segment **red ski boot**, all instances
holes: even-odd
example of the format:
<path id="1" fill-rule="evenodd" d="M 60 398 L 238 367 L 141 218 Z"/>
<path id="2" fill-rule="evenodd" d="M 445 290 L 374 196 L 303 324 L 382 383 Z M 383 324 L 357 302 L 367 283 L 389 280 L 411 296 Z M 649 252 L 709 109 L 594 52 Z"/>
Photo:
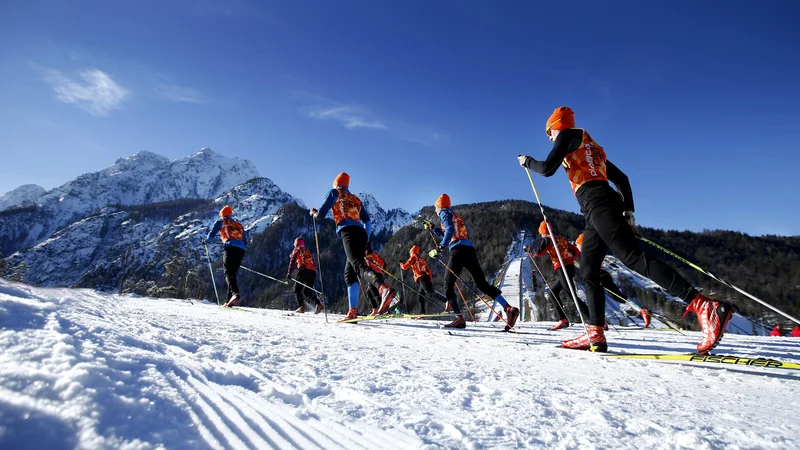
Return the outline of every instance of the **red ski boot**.
<path id="1" fill-rule="evenodd" d="M 340 322 L 344 322 L 351 319 L 354 319 L 358 317 L 357 312 L 357 308 L 349 308 L 348 314 L 342 319 L 338 321 Z"/>
<path id="2" fill-rule="evenodd" d="M 507 323 L 504 329 L 505 331 L 509 331 L 515 324 L 520 314 L 520 310 L 516 307 L 512 307 L 509 303 L 503 308 L 506 313 Z"/>
<path id="3" fill-rule="evenodd" d="M 588 335 L 587 332 L 575 338 L 562 341 L 562 347 L 565 348 L 581 350 L 589 350 L 595 352 L 607 352 L 607 343 L 604 334 L 603 326 L 588 325 Z"/>
<path id="4" fill-rule="evenodd" d="M 240 298 L 238 293 L 234 293 L 232 297 L 230 299 L 225 305 L 227 307 L 232 307 L 236 305 L 239 301 Z"/>
<path id="5" fill-rule="evenodd" d="M 452 322 L 446 325 L 443 326 L 446 328 L 456 328 L 461 329 L 466 328 L 466 323 L 463 317 L 463 314 L 457 314 L 456 319 Z"/>
<path id="6" fill-rule="evenodd" d="M 298 313 L 302 314 L 305 313 L 305 307 L 302 305 L 293 312 Z"/>
<path id="7" fill-rule="evenodd" d="M 314 314 L 318 314 L 324 311 L 324 308 L 322 304 L 317 304 L 315 310 Z"/>
<path id="8" fill-rule="evenodd" d="M 694 312 L 697 315 L 701 328 L 703 339 L 701 343 L 697 345 L 698 354 L 708 354 L 720 341 L 733 314 L 733 308 L 731 303 L 715 301 L 699 293 L 686 308 L 684 316 L 690 312 Z"/>
<path id="9" fill-rule="evenodd" d="M 445 303 L 444 312 L 452 312 L 452 308 L 449 300 Z"/>
<path id="10" fill-rule="evenodd" d="M 643 328 L 648 328 L 650 325 L 651 321 L 651 317 L 648 310 L 644 308 L 640 309 L 640 313 L 644 321 L 644 325 Z"/>
<path id="11" fill-rule="evenodd" d="M 566 328 L 570 326 L 570 324 L 567 319 L 563 319 L 558 322 L 552 327 L 551 326 L 550 331 L 554 331 Z"/>
<path id="12" fill-rule="evenodd" d="M 399 301 L 399 296 L 397 296 L 396 292 L 387 285 L 382 283 L 378 289 L 382 299 L 381 305 L 378 311 L 379 314 L 383 314 Z"/>

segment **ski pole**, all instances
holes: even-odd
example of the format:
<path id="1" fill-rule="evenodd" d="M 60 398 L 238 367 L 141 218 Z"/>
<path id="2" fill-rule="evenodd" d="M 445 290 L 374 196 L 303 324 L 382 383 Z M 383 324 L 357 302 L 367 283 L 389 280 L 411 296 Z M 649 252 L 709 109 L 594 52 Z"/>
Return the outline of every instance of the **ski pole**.
<path id="1" fill-rule="evenodd" d="M 405 299 L 406 289 L 406 285 L 404 281 L 404 271 L 401 270 L 400 274 L 401 276 L 399 281 L 402 283 L 402 298 Z"/>
<path id="2" fill-rule="evenodd" d="M 557 245 L 551 225 L 547 218 L 537 190 L 529 169 L 525 168 L 527 174 L 544 220 L 550 236 L 556 251 L 555 251 L 565 277 L 569 290 L 579 314 L 583 327 L 588 336 L 588 327 L 581 314 L 580 313 L 580 309 L 578 303 L 578 299 L 568 275 L 567 271 L 560 252 L 558 250 Z"/>
<path id="3" fill-rule="evenodd" d="M 301 282 L 295 278 L 291 277 L 288 277 L 288 279 L 318 294 L 320 294 L 320 296 L 324 298 L 324 294 L 320 291 L 306 284 Z"/>
<path id="4" fill-rule="evenodd" d="M 431 298 L 426 295 L 424 295 L 420 293 L 420 289 L 415 288 L 409 285 L 405 282 L 402 280 L 397 278 L 396 276 L 389 272 L 384 269 L 381 269 L 383 273 L 387 275 L 391 278 L 399 282 L 400 282 L 403 287 L 403 288 L 407 287 L 412 290 L 418 295 L 420 295 L 426 298 L 426 299 L 430 299 Z M 442 302 L 438 299 L 434 299 L 441 304 Z"/>
<path id="5" fill-rule="evenodd" d="M 218 293 L 215 282 L 214 277 L 209 251 L 207 243 L 204 242 L 204 245 L 207 257 L 208 264 L 214 289 L 215 295 L 218 305 L 218 306 L 222 306 L 220 304 Z"/>
<path id="6" fill-rule="evenodd" d="M 473 323 L 477 323 L 474 316 L 471 311 L 464 295 L 457 283 L 454 284 L 458 291 L 471 318 Z M 434 236 L 432 229 L 428 229 L 428 230 L 432 239 L 437 249 L 439 245 Z M 437 258 L 437 260 L 450 270 L 450 272 L 454 274 L 449 268 L 441 259 Z M 456 278 L 460 280 L 457 276 Z"/>
<path id="7" fill-rule="evenodd" d="M 566 317 L 566 313 L 560 301 L 547 281 L 547 280 L 538 266 L 535 260 L 529 252 L 528 255 L 532 262 L 534 266 L 537 270 L 549 291 L 551 296 L 556 304 L 561 310 Z M 580 310 L 577 311 L 580 317 Z"/>
<path id="8" fill-rule="evenodd" d="M 685 258 L 654 242 L 640 235 L 639 239 L 657 248 L 667 254 L 679 260 L 715 280 L 733 289 L 766 307 L 799 324 L 800 324 L 800 320 L 774 307 L 762 300 L 726 281 L 720 278 L 696 264 Z"/>
<path id="9" fill-rule="evenodd" d="M 603 286 L 604 290 L 608 293 L 612 295 L 617 302 L 622 303 L 627 303 L 627 299 L 626 299 L 617 293 L 611 290 L 607 287 Z M 580 263 L 576 261 L 574 264 L 577 269 L 580 269 Z"/>
<path id="10" fill-rule="evenodd" d="M 316 249 L 317 255 L 317 263 L 319 267 L 319 276 L 321 288 L 321 292 L 323 308 L 325 316 L 326 323 L 328 323 L 327 310 L 327 301 L 324 292 L 324 286 L 322 274 L 323 270 L 321 263 L 321 259 L 317 227 L 316 222 L 316 217 L 312 215 L 312 221 L 314 229 Z"/>
<path id="11" fill-rule="evenodd" d="M 263 277 L 285 285 L 288 285 L 289 283 L 283 280 L 278 279 L 273 277 L 254 270 L 242 265 L 240 268 L 250 272 L 254 273 Z"/>
<path id="12" fill-rule="evenodd" d="M 462 279 L 446 264 L 439 257 L 435 258 L 459 281 L 460 281 L 476 296 L 495 314 L 500 317 L 509 328 L 518 334 L 518 331 L 515 330 L 502 315 L 493 310 L 487 301 L 472 288 Z"/>

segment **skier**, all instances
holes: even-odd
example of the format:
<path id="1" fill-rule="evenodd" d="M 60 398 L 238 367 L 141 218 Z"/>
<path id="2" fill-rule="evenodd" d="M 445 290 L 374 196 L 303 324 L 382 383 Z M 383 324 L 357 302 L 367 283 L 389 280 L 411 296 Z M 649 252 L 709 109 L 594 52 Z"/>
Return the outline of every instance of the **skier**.
<path id="1" fill-rule="evenodd" d="M 780 325 L 776 325 L 772 330 L 771 329 L 770 336 L 777 337 L 781 337 L 782 335 L 782 331 Z"/>
<path id="2" fill-rule="evenodd" d="M 580 254 L 580 250 L 575 246 L 571 244 L 564 238 L 560 236 L 551 239 L 549 235 L 546 221 L 541 221 L 539 228 L 540 238 L 536 247 L 532 249 L 529 248 L 532 257 L 540 257 L 547 253 L 550 257 L 555 272 L 557 277 L 557 282 L 553 282 L 551 294 L 559 321 L 550 329 L 553 331 L 569 327 L 570 324 L 563 308 L 560 303 L 559 298 L 561 292 L 569 293 L 568 280 L 564 275 L 564 271 L 559 261 L 557 251 L 559 252 L 564 263 L 564 267 L 570 280 L 574 279 L 575 273 L 574 262 Z M 579 300 L 578 305 L 580 309 L 580 313 L 587 318 L 589 317 L 589 311 L 585 303 Z"/>
<path id="3" fill-rule="evenodd" d="M 791 336 L 794 337 L 800 337 L 800 326 L 796 326 L 792 329 Z"/>
<path id="4" fill-rule="evenodd" d="M 699 353 L 707 353 L 718 344 L 733 313 L 732 304 L 714 300 L 703 295 L 668 265 L 645 254 L 637 244 L 632 193 L 627 176 L 607 159 L 604 151 L 585 130 L 575 128 L 574 113 L 569 107 L 558 107 L 547 121 L 546 132 L 555 144 L 544 162 L 522 154 L 518 158 L 520 165 L 549 178 L 563 165 L 586 221 L 583 252 L 581 256 L 581 272 L 589 301 L 590 316 L 588 333 L 561 343 L 566 348 L 607 351 L 607 344 L 603 329 L 605 298 L 602 289 L 599 270 L 607 249 L 616 254 L 626 266 L 651 279 L 671 294 L 683 299 L 686 303 L 686 313 L 695 312 L 701 325 L 703 340 L 696 346 Z M 620 191 L 623 197 L 608 184 L 612 181 Z"/>
<path id="5" fill-rule="evenodd" d="M 420 247 L 414 244 L 409 251 L 409 257 L 407 261 L 400 261 L 400 268 L 405 271 L 411 268 L 413 273 L 414 282 L 420 286 L 425 295 L 418 292 L 417 296 L 420 306 L 421 314 L 426 314 L 426 306 L 427 300 L 426 295 L 435 296 L 440 299 L 446 304 L 447 300 L 434 291 L 432 284 L 432 273 L 427 263 L 423 258 L 419 257 Z"/>
<path id="6" fill-rule="evenodd" d="M 613 294 L 612 298 L 627 301 L 627 296 L 625 296 L 616 284 L 611 274 L 601 265 L 600 272 L 600 278 L 602 286 Z M 575 246 L 580 250 L 582 250 L 583 238 L 583 233 L 581 233 L 575 241 Z M 649 317 L 644 321 L 649 324 Z"/>
<path id="7" fill-rule="evenodd" d="M 377 313 L 381 314 L 389 308 L 398 297 L 396 292 L 384 283 L 383 277 L 369 268 L 364 261 L 365 251 L 371 229 L 370 216 L 362 206 L 360 199 L 349 191 L 350 176 L 342 171 L 333 181 L 333 187 L 327 195 L 323 204 L 319 210 L 312 208 L 309 214 L 316 218 L 324 218 L 328 211 L 332 210 L 335 223 L 337 227 L 337 235 L 341 237 L 347 260 L 344 274 L 349 302 L 349 311 L 344 320 L 356 318 L 359 294 L 358 277 L 377 288 L 383 301 Z"/>
<path id="8" fill-rule="evenodd" d="M 365 262 L 373 272 L 382 275 L 386 266 L 385 262 L 381 256 L 376 252 L 373 251 L 371 243 L 367 242 L 364 258 Z M 371 316 L 378 315 L 380 300 L 380 295 L 377 288 L 373 285 L 367 283 L 366 290 L 366 295 L 372 306 Z"/>
<path id="9" fill-rule="evenodd" d="M 237 278 L 237 274 L 246 250 L 246 232 L 241 224 L 232 218 L 233 213 L 231 206 L 225 205 L 219 212 L 220 219 L 216 221 L 207 236 L 202 240 L 205 246 L 217 232 L 222 240 L 224 250 L 223 261 L 225 279 L 228 291 L 225 306 L 231 307 L 237 304 L 240 300 Z"/>
<path id="10" fill-rule="evenodd" d="M 640 308 L 640 314 L 643 318 L 644 322 L 643 328 L 648 328 L 651 322 L 651 316 L 648 309 L 644 308 Z"/>
<path id="11" fill-rule="evenodd" d="M 294 290 L 298 306 L 296 313 L 305 313 L 305 305 L 304 298 L 316 304 L 315 315 L 323 311 L 323 306 L 314 292 L 310 287 L 314 285 L 316 277 L 316 270 L 313 258 L 310 251 L 305 247 L 303 238 L 297 237 L 294 241 L 294 247 L 290 255 L 286 278 L 290 279 L 294 267 L 298 268 Z"/>
<path id="12" fill-rule="evenodd" d="M 442 238 L 437 248 L 429 252 L 432 258 L 438 257 L 439 253 L 447 248 L 449 252 L 448 265 L 453 274 L 449 270 L 445 277 L 446 290 L 445 295 L 456 316 L 455 320 L 444 326 L 450 328 L 465 328 L 466 324 L 456 299 L 455 288 L 456 278 L 465 267 L 469 271 L 478 289 L 492 298 L 503 307 L 507 317 L 506 331 L 513 327 L 520 313 L 519 309 L 510 305 L 503 297 L 501 290 L 487 282 L 473 245 L 469 240 L 465 223 L 462 217 L 450 209 L 451 203 L 448 194 L 442 194 L 435 202 L 436 212 L 440 219 L 441 228 L 435 228 L 432 223 L 426 221 L 425 226 Z"/>

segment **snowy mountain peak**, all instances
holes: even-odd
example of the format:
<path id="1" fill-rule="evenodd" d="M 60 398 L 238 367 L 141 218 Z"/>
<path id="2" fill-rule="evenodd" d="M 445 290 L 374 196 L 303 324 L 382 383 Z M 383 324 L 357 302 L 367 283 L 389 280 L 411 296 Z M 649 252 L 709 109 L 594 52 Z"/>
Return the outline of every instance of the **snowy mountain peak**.
<path id="1" fill-rule="evenodd" d="M 33 184 L 26 184 L 8 192 L 1 197 L 0 198 L 0 211 L 31 201 L 42 195 L 46 192 L 43 187 Z"/>
<path id="2" fill-rule="evenodd" d="M 147 151 L 140 151 L 128 157 L 117 159 L 111 169 L 113 168 L 126 169 L 131 169 L 147 165 L 153 167 L 165 166 L 170 163 L 169 159 L 161 155 Z"/>
<path id="3" fill-rule="evenodd" d="M 114 165 L 99 171 L 85 174 L 35 199 L 37 207 L 35 212 L 26 211 L 27 216 L 17 215 L 0 217 L 0 243 L 3 253 L 9 254 L 20 249 L 33 246 L 51 237 L 55 231 L 97 212 L 108 205 L 139 205 L 185 199 L 214 199 L 238 185 L 260 176 L 251 161 L 226 157 L 206 149 L 192 155 L 171 161 L 167 157 L 143 150 L 129 157 L 118 159 Z"/>
<path id="4" fill-rule="evenodd" d="M 398 208 L 387 211 L 383 209 L 371 193 L 361 192 L 357 194 L 363 206 L 369 214 L 373 224 L 373 232 L 378 233 L 386 231 L 393 232 L 411 223 L 413 219 L 411 215 L 405 210 Z"/>

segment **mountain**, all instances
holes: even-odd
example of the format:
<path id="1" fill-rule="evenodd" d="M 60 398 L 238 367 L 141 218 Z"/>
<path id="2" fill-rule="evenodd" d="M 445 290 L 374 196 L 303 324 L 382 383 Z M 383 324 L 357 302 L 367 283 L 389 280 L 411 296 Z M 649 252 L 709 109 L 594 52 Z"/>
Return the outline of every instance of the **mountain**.
<path id="1" fill-rule="evenodd" d="M 391 234 L 412 223 L 413 219 L 410 213 L 400 208 L 391 209 L 387 211 L 382 208 L 372 194 L 361 192 L 357 194 L 367 212 L 368 212 L 373 223 L 372 230 L 372 234 Z"/>
<path id="2" fill-rule="evenodd" d="M 198 153 L 172 161 L 160 155 L 144 151 L 139 152 L 127 158 L 118 159 L 115 164 L 103 170 L 83 175 L 34 199 L 33 204 L 19 211 L 5 211 L 0 214 L 0 250 L 5 254 L 36 245 L 51 237 L 56 231 L 99 212 L 103 208 L 110 205 L 125 207 L 185 199 L 212 199 L 240 184 L 260 176 L 251 161 L 225 157 L 205 148 Z"/>
<path id="3" fill-rule="evenodd" d="M 143 278 L 156 280 L 161 276 L 165 264 L 177 254 L 199 261 L 204 258 L 204 249 L 200 243 L 218 216 L 218 212 L 226 203 L 234 207 L 234 214 L 250 234 L 260 233 L 277 218 L 277 211 L 288 203 L 300 203 L 297 199 L 284 192 L 270 180 L 265 178 L 253 178 L 212 200 L 196 199 L 183 199 L 144 205 L 106 207 L 98 213 L 71 224 L 32 248 L 17 253 L 8 258 L 13 266 L 25 261 L 30 268 L 25 281 L 44 286 L 70 286 L 75 285 L 105 289 L 114 288 L 124 272 Z"/>
<path id="4" fill-rule="evenodd" d="M 0 198 L 0 211 L 8 209 L 8 208 L 24 204 L 29 202 L 44 194 L 46 191 L 43 187 L 33 184 L 26 184 L 8 192 Z"/>
<path id="5" fill-rule="evenodd" d="M 76 286 L 110 290 L 117 289 L 125 282 L 138 292 L 159 295 L 156 288 L 174 284 L 175 274 L 168 273 L 168 263 L 180 261 L 184 276 L 201 266 L 203 279 L 208 281 L 205 250 L 200 243 L 218 216 L 218 211 L 226 204 L 233 206 L 235 218 L 244 224 L 250 242 L 246 263 L 277 276 L 285 273 L 286 258 L 296 235 L 313 241 L 313 229 L 303 202 L 282 190 L 269 179 L 261 177 L 243 178 L 257 173 L 249 162 L 224 157 L 205 149 L 197 154 L 171 162 L 160 155 L 144 152 L 118 160 L 111 168 L 83 176 L 38 198 L 34 204 L 0 213 L 0 221 L 23 228 L 25 224 L 35 224 L 22 239 L 34 243 L 26 248 L 4 230 L 6 250 L 19 250 L 6 259 L 13 267 L 25 261 L 29 269 L 25 281 L 40 286 Z M 332 220 L 318 220 L 326 264 L 321 271 L 331 282 L 327 286 L 330 294 L 344 293 L 340 273 L 344 262 Z M 374 228 L 373 241 L 378 247 L 396 230 L 411 222 L 411 215 L 400 209 L 384 210 L 371 194 L 361 193 L 365 207 L 370 212 Z M 221 251 L 218 239 L 210 240 L 210 255 L 215 266 L 219 266 Z M 254 282 L 250 293 L 256 298 L 271 286 Z M 213 291 L 210 283 L 203 283 L 200 289 Z M 238 183 L 219 193 L 220 186 Z M 218 284 L 223 285 L 222 277 L 218 276 Z"/>

